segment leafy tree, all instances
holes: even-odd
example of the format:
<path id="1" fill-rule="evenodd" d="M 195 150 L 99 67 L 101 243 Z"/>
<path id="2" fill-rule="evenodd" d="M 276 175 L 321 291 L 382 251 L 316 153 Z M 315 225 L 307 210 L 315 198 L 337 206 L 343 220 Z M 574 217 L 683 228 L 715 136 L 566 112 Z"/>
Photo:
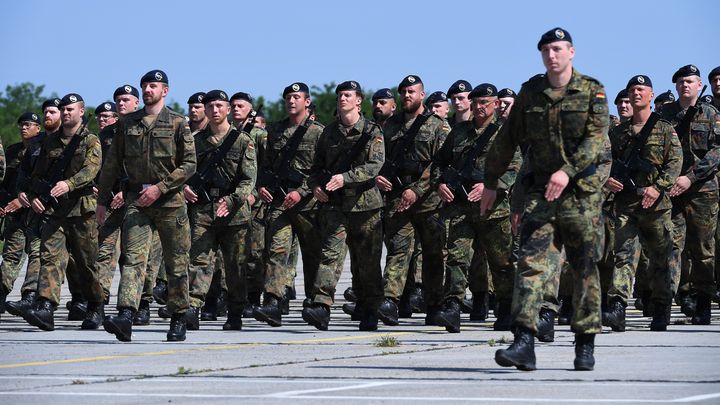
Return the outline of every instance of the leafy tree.
<path id="1" fill-rule="evenodd" d="M 40 108 L 42 104 L 48 97 L 42 96 L 45 85 L 40 85 L 36 86 L 29 82 L 7 86 L 4 93 L 0 91 L 0 138 L 5 148 L 9 145 L 20 141 L 19 131 L 17 125 L 17 120 L 21 114 L 27 111 L 31 111 L 41 115 Z"/>

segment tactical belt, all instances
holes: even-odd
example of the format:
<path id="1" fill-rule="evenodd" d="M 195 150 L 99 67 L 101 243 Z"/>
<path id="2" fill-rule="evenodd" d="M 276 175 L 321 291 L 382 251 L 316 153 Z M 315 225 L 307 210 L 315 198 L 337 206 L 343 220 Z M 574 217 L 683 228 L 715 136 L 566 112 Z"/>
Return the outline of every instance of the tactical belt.
<path id="1" fill-rule="evenodd" d="M 85 186 L 87 187 L 80 188 L 67 193 L 67 198 L 70 199 L 78 199 L 85 196 L 93 195 L 94 193 L 92 186 Z"/>

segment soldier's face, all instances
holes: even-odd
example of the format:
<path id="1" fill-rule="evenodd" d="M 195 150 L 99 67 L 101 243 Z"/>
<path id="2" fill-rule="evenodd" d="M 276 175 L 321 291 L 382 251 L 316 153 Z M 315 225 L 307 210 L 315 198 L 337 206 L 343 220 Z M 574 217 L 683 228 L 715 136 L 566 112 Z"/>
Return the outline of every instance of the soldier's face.
<path id="1" fill-rule="evenodd" d="M 621 98 L 616 105 L 619 117 L 626 119 L 632 117 L 633 113 L 632 104 L 631 106 L 630 98 Z"/>
<path id="2" fill-rule="evenodd" d="M 450 99 L 456 111 L 462 113 L 467 112 L 470 108 L 470 99 L 468 98 L 469 92 L 458 93 L 453 95 Z"/>
<path id="3" fill-rule="evenodd" d="M 711 89 L 713 94 L 716 99 L 720 96 L 720 75 L 715 75 L 715 76 L 711 78 L 710 85 L 711 83 Z"/>
<path id="4" fill-rule="evenodd" d="M 570 43 L 566 41 L 560 41 L 542 45 L 541 51 L 543 62 L 548 73 L 553 73 L 558 74 L 564 72 L 571 67 L 571 62 L 575 53 L 574 47 L 572 47 Z"/>
<path id="5" fill-rule="evenodd" d="M 255 122 L 255 126 L 262 129 L 266 128 L 267 122 L 265 118 L 263 117 L 256 117 Z"/>
<path id="6" fill-rule="evenodd" d="M 495 113 L 499 105 L 499 100 L 495 97 L 476 97 L 472 99 L 471 106 L 472 112 L 474 117 L 483 120 L 492 117 Z"/>
<path id="7" fill-rule="evenodd" d="M 194 103 L 192 104 L 188 104 L 189 110 L 189 117 L 191 122 L 202 122 L 206 116 L 205 105 L 201 103 Z"/>
<path id="8" fill-rule="evenodd" d="M 139 99 L 134 96 L 125 94 L 127 95 L 119 95 L 115 100 L 118 113 L 121 117 L 129 113 L 136 111 L 138 107 L 139 103 Z"/>
<path id="9" fill-rule="evenodd" d="M 46 131 L 51 132 L 55 130 L 60 126 L 61 122 L 61 114 L 60 110 L 56 107 L 46 107 L 44 114 L 44 127 Z"/>
<path id="10" fill-rule="evenodd" d="M 74 103 L 62 107 L 62 123 L 63 127 L 68 128 L 72 128 L 77 125 L 81 122 L 84 111 L 84 107 L 82 107 L 80 103 Z"/>
<path id="11" fill-rule="evenodd" d="M 161 101 L 165 97 L 168 95 L 169 87 L 160 82 L 147 82 L 141 84 L 143 95 L 143 101 L 145 105 L 154 105 Z"/>
<path id="12" fill-rule="evenodd" d="M 502 118 L 506 120 L 510 113 L 510 112 L 515 101 L 515 98 L 511 97 L 504 97 L 499 99 L 499 107 L 502 112 Z"/>
<path id="13" fill-rule="evenodd" d="M 390 117 L 395 112 L 396 108 L 396 103 L 394 99 L 378 99 L 373 102 L 373 115 L 377 121 L 377 119 L 386 119 Z"/>
<path id="14" fill-rule="evenodd" d="M 226 121 L 226 119 L 230 111 L 230 106 L 229 102 L 220 100 L 216 100 L 208 103 L 204 105 L 204 114 L 209 120 L 211 122 L 217 125 L 221 124 Z"/>
<path id="15" fill-rule="evenodd" d="M 701 79 L 697 76 L 688 76 L 680 78 L 676 81 L 676 89 L 679 97 L 684 98 L 692 98 L 698 96 L 702 83 Z"/>
<path id="16" fill-rule="evenodd" d="M 236 123 L 240 123 L 245 121 L 249 114 L 252 109 L 252 105 L 245 100 L 233 100 L 231 103 L 231 111 L 233 119 Z M 256 127 L 258 122 L 256 118 Z"/>
<path id="17" fill-rule="evenodd" d="M 401 99 L 403 111 L 407 113 L 413 113 L 417 111 L 420 107 L 425 96 L 425 93 L 422 84 L 418 84 L 414 85 L 405 87 L 399 91 Z"/>
<path id="18" fill-rule="evenodd" d="M 118 121 L 118 117 L 115 113 L 111 112 L 100 112 L 96 117 L 99 127 L 100 131 L 109 125 L 111 125 Z"/>
<path id="19" fill-rule="evenodd" d="M 306 110 L 309 106 L 311 102 L 310 98 L 306 94 L 302 92 L 294 92 L 292 93 L 288 93 L 285 98 L 285 105 L 286 111 L 289 115 L 293 116 L 301 114 L 305 114 Z"/>
<path id="20" fill-rule="evenodd" d="M 654 94 L 651 87 L 647 86 L 639 85 L 634 85 L 628 89 L 628 93 L 631 106 L 633 111 L 638 111 L 649 107 L 654 97 Z"/>
<path id="21" fill-rule="evenodd" d="M 18 124 L 18 125 L 22 139 L 25 140 L 29 139 L 37 135 L 40 131 L 40 126 L 36 123 L 32 121 L 24 121 Z"/>
<path id="22" fill-rule="evenodd" d="M 340 91 L 337 95 L 337 109 L 339 113 L 346 113 L 352 111 L 359 111 L 359 109 L 362 99 L 358 96 L 356 91 L 350 90 Z"/>
<path id="23" fill-rule="evenodd" d="M 444 119 L 448 117 L 449 111 L 449 103 L 446 101 L 441 101 L 439 102 L 433 103 L 430 107 L 431 111 L 435 114 L 439 116 Z"/>

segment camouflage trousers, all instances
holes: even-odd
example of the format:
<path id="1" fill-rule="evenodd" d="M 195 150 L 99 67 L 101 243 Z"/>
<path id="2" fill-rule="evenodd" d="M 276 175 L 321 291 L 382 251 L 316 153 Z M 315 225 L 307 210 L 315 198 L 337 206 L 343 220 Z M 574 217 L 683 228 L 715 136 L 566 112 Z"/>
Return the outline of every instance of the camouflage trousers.
<path id="1" fill-rule="evenodd" d="M 265 230 L 264 220 L 266 211 L 264 206 L 253 207 L 252 212 L 252 220 L 250 224 L 250 231 L 249 236 L 246 241 L 248 256 L 247 276 L 248 290 L 249 293 L 262 293 L 264 288 L 264 275 L 265 271 L 264 266 Z"/>
<path id="2" fill-rule="evenodd" d="M 422 246 L 418 238 L 414 238 L 413 249 L 411 256 L 408 274 L 406 282 L 405 289 L 421 287 L 422 285 Z"/>
<path id="3" fill-rule="evenodd" d="M 121 274 L 118 296 L 118 308 L 129 308 L 137 310 L 142 295 L 146 277 L 146 269 L 151 251 L 153 232 L 157 231 L 163 250 L 163 258 L 168 278 L 168 310 L 172 313 L 184 313 L 188 308 L 189 303 L 188 288 L 188 253 L 190 249 L 190 227 L 187 214 L 187 209 L 185 205 L 176 208 L 150 207 L 138 207 L 132 204 L 128 209 L 122 230 L 122 247 L 124 251 L 125 261 Z"/>
<path id="4" fill-rule="evenodd" d="M 246 273 L 248 256 L 246 240 L 249 233 L 249 224 L 227 226 L 209 225 L 193 223 L 191 232 L 192 238 L 190 253 L 190 270 L 189 275 L 190 303 L 191 307 L 202 308 L 213 277 L 214 269 L 213 262 L 218 256 L 223 258 L 225 274 L 228 286 L 228 294 L 227 301 L 229 314 L 241 315 L 244 307 L 247 302 L 247 290 Z"/>
<path id="5" fill-rule="evenodd" d="M 612 282 L 612 276 L 614 271 L 615 257 L 615 238 L 617 219 L 614 210 L 614 204 L 610 204 L 605 204 L 602 209 L 604 234 L 603 241 L 603 249 L 601 257 L 597 264 L 599 272 L 601 285 L 601 292 L 606 295 Z"/>
<path id="6" fill-rule="evenodd" d="M 483 247 L 479 238 L 476 238 L 473 242 L 473 252 L 468 275 L 468 286 L 473 295 L 494 292 L 494 288 L 491 271 L 489 267 L 487 254 Z M 513 281 L 511 277 L 511 289 Z M 511 240 L 514 239 L 511 235 Z"/>
<path id="7" fill-rule="evenodd" d="M 143 291 L 141 296 L 141 300 L 149 302 L 153 302 L 153 288 L 155 285 L 157 280 L 160 279 L 167 282 L 167 277 L 163 260 L 163 251 L 161 241 L 157 230 L 153 230 L 150 251 L 146 270 L 146 274 L 143 286 Z M 159 278 L 161 273 L 163 274 L 163 278 Z"/>
<path id="8" fill-rule="evenodd" d="M 522 221 L 520 241 L 520 251 L 512 303 L 513 325 L 528 328 L 537 334 L 537 323 L 538 315 L 546 293 L 548 279 L 554 277 L 561 270 L 558 262 L 552 263 L 550 259 L 558 259 L 561 248 L 565 248 L 567 258 L 573 273 L 573 300 L 574 314 L 571 329 L 576 333 L 598 334 L 602 331 L 600 312 L 601 300 L 599 275 L 596 263 L 600 256 L 598 247 L 602 245 L 598 228 L 602 228 L 600 208 L 602 196 L 598 193 L 585 193 L 578 190 L 567 190 L 557 201 L 549 202 L 544 198 L 543 190 L 534 190 L 527 195 L 527 201 Z"/>
<path id="9" fill-rule="evenodd" d="M 297 236 L 302 256 L 305 291 L 306 297 L 312 297 L 312 288 L 320 261 L 321 243 L 320 235 L 318 231 L 318 211 L 279 210 L 271 207 L 267 215 L 266 238 L 265 244 L 266 250 L 264 289 L 265 293 L 281 299 L 284 295 L 285 287 L 291 285 L 294 279 L 295 269 L 288 266 L 293 239 L 293 235 Z"/>
<path id="10" fill-rule="evenodd" d="M 359 212 L 344 212 L 333 210 L 319 210 L 320 235 L 322 246 L 320 263 L 312 290 L 314 302 L 329 305 L 333 304 L 336 287 L 343 270 L 343 263 L 347 249 L 350 253 L 351 271 L 354 279 L 355 293 L 358 298 L 358 304 L 364 306 L 370 310 L 376 310 L 383 298 L 382 271 L 380 265 L 382 250 L 382 230 L 381 209 Z"/>
<path id="11" fill-rule="evenodd" d="M 718 216 L 718 190 L 708 192 L 689 192 L 673 198 L 672 221 L 674 227 L 671 270 L 673 293 L 677 292 L 680 283 L 683 266 L 689 270 L 689 280 L 692 290 L 708 295 L 713 295 L 716 290 L 714 277 L 715 253 L 715 247 L 714 236 L 716 232 Z"/>
<path id="12" fill-rule="evenodd" d="M 425 302 L 430 307 L 439 305 L 444 297 L 443 284 L 444 262 L 445 256 L 446 226 L 438 210 L 421 213 L 416 213 L 411 211 L 399 212 L 392 212 L 386 206 L 383 220 L 384 240 L 387 251 L 385 267 L 383 275 L 385 297 L 398 301 L 402 293 L 408 276 L 413 248 L 416 238 L 420 242 L 422 249 L 422 269 L 423 291 Z"/>
<path id="13" fill-rule="evenodd" d="M 98 260 L 97 265 L 98 275 L 106 297 L 109 297 L 112 280 L 116 269 L 120 261 L 120 236 L 122 224 L 126 210 L 124 206 L 120 208 L 112 211 L 98 231 L 98 241 L 99 245 L 98 252 Z"/>
<path id="14" fill-rule="evenodd" d="M 105 297 L 98 276 L 96 267 L 98 248 L 97 239 L 98 235 L 97 224 L 94 213 L 89 213 L 82 216 L 65 218 L 51 217 L 43 227 L 41 233 L 40 258 L 40 269 L 38 279 L 38 296 L 47 299 L 57 306 L 60 301 L 61 288 L 66 270 L 75 272 L 81 289 L 82 296 L 91 303 L 101 303 Z M 73 257 L 74 267 L 68 267 L 69 255 Z"/>
<path id="15" fill-rule="evenodd" d="M 515 272 L 515 265 L 511 262 L 512 248 L 512 241 L 510 221 L 509 217 L 490 219 L 481 217 L 477 205 L 453 205 L 447 208 L 447 215 L 449 222 L 447 245 L 447 258 L 445 266 L 445 299 L 456 297 L 461 303 L 464 298 L 469 279 L 477 278 L 471 266 L 476 241 L 484 253 L 495 284 L 495 293 L 499 301 L 504 301 L 509 303 L 512 299 L 512 291 Z"/>
<path id="16" fill-rule="evenodd" d="M 4 295 L 9 294 L 12 290 L 14 284 L 23 265 L 23 254 L 27 255 L 27 268 L 25 278 L 21 289 L 21 293 L 36 291 L 40 266 L 40 239 L 31 232 L 26 232 L 24 228 L 22 214 L 18 213 L 14 214 L 8 214 L 5 219 L 3 234 L 5 240 L 2 253 L 2 262 L 0 265 L 0 273 L 2 280 L 0 287 L 4 290 Z"/>
<path id="17" fill-rule="evenodd" d="M 211 271 L 212 275 L 212 279 L 206 295 L 206 302 L 209 297 L 217 298 L 224 292 L 228 291 L 227 285 L 225 267 L 223 254 L 221 250 L 215 250 L 214 254 L 210 256 L 210 269 L 207 271 Z M 246 238 L 246 244 L 248 238 Z"/>

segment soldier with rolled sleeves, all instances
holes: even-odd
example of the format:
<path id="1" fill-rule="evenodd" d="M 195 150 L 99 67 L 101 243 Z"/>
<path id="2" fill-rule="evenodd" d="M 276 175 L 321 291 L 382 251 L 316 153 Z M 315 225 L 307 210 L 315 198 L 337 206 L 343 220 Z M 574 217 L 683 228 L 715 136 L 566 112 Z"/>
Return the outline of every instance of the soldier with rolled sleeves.
<path id="1" fill-rule="evenodd" d="M 385 149 L 387 158 L 383 170 L 376 180 L 379 189 L 386 193 L 383 223 L 387 251 L 384 275 L 384 290 L 385 298 L 378 311 L 379 318 L 387 325 L 398 325 L 398 301 L 402 293 L 407 278 L 414 239 L 418 238 L 422 246 L 422 273 L 424 300 L 427 307 L 426 324 L 435 324 L 434 318 L 443 299 L 442 281 L 444 264 L 445 225 L 441 218 L 439 210 L 441 202 L 436 190 L 431 189 L 429 166 L 434 155 L 440 148 L 450 130 L 448 123 L 423 107 L 424 87 L 419 76 L 409 75 L 402 80 L 398 87 L 402 100 L 402 114 L 397 114 L 390 118 L 384 128 Z M 417 119 L 418 125 L 413 126 Z"/>
<path id="2" fill-rule="evenodd" d="M 654 100 L 655 112 L 662 114 L 662 109 L 665 105 L 674 103 L 677 100 L 671 90 L 667 90 L 667 91 L 659 94 Z"/>
<path id="3" fill-rule="evenodd" d="M 32 183 L 27 194 L 32 208 L 41 224 L 40 270 L 38 280 L 38 295 L 35 306 L 22 314 L 27 322 L 43 330 L 54 330 L 54 311 L 59 303 L 62 284 L 70 254 L 75 262 L 69 270 L 76 271 L 83 297 L 88 301 L 87 313 L 81 325 L 81 329 L 98 329 L 104 316 L 103 300 L 104 294 L 97 273 L 97 223 L 95 219 L 96 198 L 92 188 L 92 183 L 100 169 L 101 159 L 101 147 L 98 137 L 87 130 L 83 122 L 85 105 L 81 95 L 70 93 L 62 98 L 60 105 L 62 112 L 62 131 L 43 140 L 41 152 L 32 174 Z"/>
<path id="4" fill-rule="evenodd" d="M 509 323 L 515 267 L 512 261 L 512 241 L 508 192 L 512 187 L 521 164 L 520 151 L 516 151 L 509 170 L 500 177 L 498 185 L 501 192 L 493 207 L 482 216 L 479 211 L 479 205 L 484 189 L 484 167 L 488 151 L 502 123 L 496 113 L 499 104 L 496 87 L 488 83 L 483 83 L 474 88 L 469 94 L 473 119 L 455 125 L 433 160 L 431 183 L 437 185 L 438 194 L 445 203 L 445 215 L 448 221 L 447 257 L 445 267 L 445 298 L 442 308 L 437 317 L 439 323 L 452 333 L 460 332 L 460 307 L 467 288 L 474 243 L 477 239 L 481 248 L 486 252 L 498 302 L 496 329 L 505 329 L 504 324 Z"/>
<path id="5" fill-rule="evenodd" d="M 198 176 L 204 177 L 197 181 L 193 177 L 184 188 L 184 195 L 189 204 L 192 240 L 190 252 L 190 307 L 186 313 L 187 327 L 191 330 L 198 330 L 200 326 L 200 311 L 213 276 L 212 263 L 214 251 L 221 250 L 224 259 L 228 289 L 228 318 L 222 330 L 242 330 L 242 310 L 247 302 L 247 285 L 246 274 L 248 253 L 246 240 L 249 236 L 251 215 L 248 199 L 254 187 L 257 169 L 254 143 L 249 134 L 243 132 L 242 123 L 236 123 L 237 129 L 227 119 L 230 109 L 229 97 L 223 90 L 211 90 L 204 95 L 203 100 L 208 125 L 194 136 L 198 163 Z"/>
<path id="6" fill-rule="evenodd" d="M 103 321 L 104 329 L 122 341 L 131 341 L 133 315 L 137 311 L 143 288 L 153 229 L 158 231 L 163 248 L 163 257 L 168 273 L 168 307 L 172 315 L 167 337 L 169 341 L 181 341 L 185 339 L 186 329 L 184 314 L 188 308 L 188 252 L 190 248 L 190 230 L 186 206 L 181 194 L 183 183 L 195 173 L 196 163 L 194 143 L 188 126 L 183 116 L 168 109 L 165 105 L 165 99 L 169 91 L 167 75 L 161 70 L 151 70 L 140 79 L 145 107 L 124 117 L 119 121 L 118 133 L 112 145 L 100 178 L 98 213 L 99 222 L 104 222 L 107 206 L 111 199 L 113 187 L 124 166 L 128 177 L 126 202 L 127 212 L 122 230 L 122 247 L 126 262 L 123 267 L 118 294 L 118 314 Z"/>
<path id="7" fill-rule="evenodd" d="M 598 269 L 596 263 L 599 258 L 599 234 L 595 229 L 600 220 L 602 197 L 599 186 L 584 179 L 594 174 L 608 128 L 608 104 L 603 86 L 596 80 L 573 69 L 572 62 L 575 52 L 570 34 L 562 28 L 555 28 L 542 35 L 537 47 L 547 70 L 545 75 L 535 77 L 523 85 L 508 121 L 497 136 L 486 160 L 485 189 L 481 203 L 481 213 L 485 213 L 496 202 L 499 177 L 506 171 L 518 145 L 526 143 L 530 149 L 528 157 L 533 183 L 527 192 L 520 234 L 520 249 L 512 306 L 512 313 L 515 339 L 510 348 L 496 351 L 495 360 L 501 366 L 514 366 L 522 370 L 535 370 L 534 335 L 538 332 L 537 321 L 547 278 L 560 269 L 557 263 L 548 263 L 557 257 L 554 253 L 564 247 L 574 275 L 574 312 L 572 329 L 575 333 L 575 370 L 591 370 L 594 366 L 594 336 L 602 331 L 600 312 L 601 300 Z"/>
<path id="8" fill-rule="evenodd" d="M 436 91 L 429 95 L 425 102 L 426 107 L 432 111 L 436 115 L 443 119 L 447 120 L 450 108 L 447 95 L 441 91 Z"/>
<path id="9" fill-rule="evenodd" d="M 651 79 L 644 75 L 636 75 L 629 80 L 626 89 L 632 106 L 633 116 L 611 131 L 612 154 L 616 167 L 607 182 L 607 188 L 614 193 L 614 211 L 616 220 L 615 243 L 615 262 L 611 285 L 607 293 L 609 302 L 607 324 L 615 331 L 625 331 L 625 308 L 631 292 L 638 236 L 641 245 L 649 260 L 648 276 L 651 280 L 652 296 L 643 304 L 653 307 L 650 329 L 654 331 L 666 331 L 669 322 L 672 291 L 670 272 L 672 241 L 671 203 L 667 193 L 674 184 L 682 166 L 682 150 L 673 126 L 650 109 L 653 96 Z"/>
<path id="10" fill-rule="evenodd" d="M 692 324 L 710 324 L 710 299 L 720 300 L 714 281 L 715 250 L 714 237 L 717 225 L 718 211 L 718 180 L 716 176 L 720 162 L 720 113 L 712 106 L 698 101 L 702 82 L 699 69 L 693 65 L 687 65 L 678 69 L 672 77 L 678 96 L 678 101 L 663 106 L 660 115 L 674 125 L 683 149 L 683 162 L 681 172 L 669 192 L 672 202 L 672 219 L 674 227 L 672 274 L 673 280 L 673 291 L 686 299 L 681 300 L 683 312 L 692 317 Z M 694 111 L 693 115 L 686 116 L 688 111 Z"/>
<path id="11" fill-rule="evenodd" d="M 384 162 L 383 136 L 380 127 L 365 118 L 359 111 L 363 96 L 360 85 L 354 81 L 346 81 L 336 86 L 338 119 L 325 127 L 318 142 L 311 174 L 306 182 L 321 205 L 319 213 L 319 230 L 322 247 L 320 264 L 312 289 L 313 303 L 302 310 L 303 319 L 320 330 L 327 330 L 330 319 L 330 306 L 334 301 L 335 288 L 342 272 L 346 246 L 350 251 L 351 272 L 355 281 L 360 331 L 377 330 L 377 310 L 383 296 L 381 262 L 382 247 L 382 233 L 381 210 L 383 203 L 381 195 L 374 181 Z"/>
<path id="12" fill-rule="evenodd" d="M 382 128 L 387 121 L 396 111 L 396 103 L 395 98 L 389 88 L 384 88 L 375 92 L 371 98 L 373 111 L 373 117 L 376 123 Z"/>
<path id="13" fill-rule="evenodd" d="M 448 120 L 451 127 L 461 122 L 472 120 L 472 112 L 470 106 L 469 94 L 473 88 L 469 82 L 461 79 L 454 82 L 447 91 L 447 97 L 452 103 L 454 111 L 453 115 Z"/>

